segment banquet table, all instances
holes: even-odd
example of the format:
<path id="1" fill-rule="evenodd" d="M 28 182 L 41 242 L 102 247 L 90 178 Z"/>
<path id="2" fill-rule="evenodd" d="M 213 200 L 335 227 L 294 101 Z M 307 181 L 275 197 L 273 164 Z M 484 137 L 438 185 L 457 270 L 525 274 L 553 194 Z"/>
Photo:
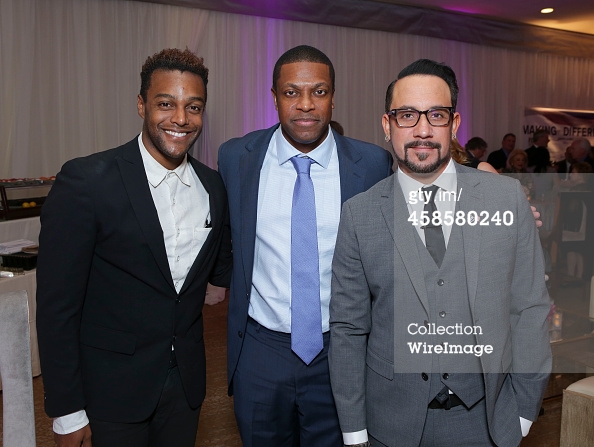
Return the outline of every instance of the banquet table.
<path id="1" fill-rule="evenodd" d="M 5 242 L 22 239 L 27 239 L 37 243 L 41 226 L 39 217 L 32 217 L 30 218 L 19 219 L 4 221 L 0 221 L 0 243 Z"/>
<path id="2" fill-rule="evenodd" d="M 29 309 L 29 320 L 30 342 L 32 375 L 35 377 L 41 374 L 37 337 L 36 320 L 36 270 L 25 271 L 24 274 L 16 275 L 12 278 L 0 278 L 0 293 L 10 292 L 22 290 L 27 290 Z M 19 219 L 4 221 L 0 221 L 0 243 L 5 242 L 22 239 L 27 239 L 37 243 L 40 229 L 40 221 L 39 217 L 30 217 L 32 218 Z"/>
<path id="3" fill-rule="evenodd" d="M 37 338 L 36 319 L 36 270 L 31 270 L 22 275 L 18 275 L 11 278 L 0 278 L 0 293 L 11 292 L 22 290 L 27 290 L 29 309 L 30 348 L 31 352 L 31 365 L 33 378 L 41 374 L 38 346 Z"/>

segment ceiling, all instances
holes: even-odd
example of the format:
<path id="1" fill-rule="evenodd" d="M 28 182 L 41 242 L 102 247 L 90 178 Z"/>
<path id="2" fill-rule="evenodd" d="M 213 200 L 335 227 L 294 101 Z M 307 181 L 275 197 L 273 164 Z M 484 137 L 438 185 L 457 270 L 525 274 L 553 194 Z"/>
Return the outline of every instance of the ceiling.
<path id="1" fill-rule="evenodd" d="M 566 57 L 594 59 L 594 0 L 135 0 L 238 14 L 367 29 L 440 38 L 482 45 L 488 45 L 519 50 L 556 54 Z M 553 13 L 545 15 L 539 12 L 543 7 L 551 7 L 555 9 Z"/>
<path id="2" fill-rule="evenodd" d="M 425 0 L 409 1 L 387 0 L 370 0 L 379 2 L 430 8 L 480 16 L 486 18 L 511 22 L 519 22 L 539 26 L 594 35 L 594 0 L 588 0 L 446 0 Z M 546 7 L 553 7 L 555 12 L 548 14 L 541 14 L 540 10 Z"/>

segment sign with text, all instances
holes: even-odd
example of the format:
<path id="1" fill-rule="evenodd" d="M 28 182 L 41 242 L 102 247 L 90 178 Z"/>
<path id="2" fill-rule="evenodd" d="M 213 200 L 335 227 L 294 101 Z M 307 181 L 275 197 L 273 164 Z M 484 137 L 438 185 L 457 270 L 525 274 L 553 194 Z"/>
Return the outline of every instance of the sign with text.
<path id="1" fill-rule="evenodd" d="M 532 145 L 532 134 L 537 130 L 544 128 L 550 133 L 550 140 L 548 147 L 551 156 L 551 160 L 556 161 L 563 160 L 566 148 L 570 145 L 573 140 L 579 138 L 585 138 L 589 140 L 591 145 L 594 145 L 594 110 L 568 110 L 537 107 L 525 107 L 524 121 L 522 129 L 526 144 L 526 148 Z"/>

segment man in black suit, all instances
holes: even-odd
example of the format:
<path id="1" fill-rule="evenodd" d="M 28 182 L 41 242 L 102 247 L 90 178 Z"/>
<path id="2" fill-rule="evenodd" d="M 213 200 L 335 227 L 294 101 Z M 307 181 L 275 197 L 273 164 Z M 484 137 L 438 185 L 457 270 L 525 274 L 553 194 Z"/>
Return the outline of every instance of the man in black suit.
<path id="1" fill-rule="evenodd" d="M 516 136 L 512 133 L 507 133 L 502 140 L 502 146 L 500 149 L 489 154 L 487 161 L 490 164 L 500 173 L 506 167 L 507 159 L 511 151 L 515 149 L 516 140 Z"/>
<path id="2" fill-rule="evenodd" d="M 532 168 L 534 172 L 546 172 L 546 168 L 550 165 L 550 154 L 547 147 L 550 140 L 549 137 L 549 132 L 545 129 L 540 129 L 535 131 L 532 139 L 533 145 L 525 150 L 528 157 L 528 167 Z"/>
<path id="3" fill-rule="evenodd" d="M 69 161 L 63 167 L 42 210 L 38 267 L 37 320 L 47 415 L 54 418 L 55 442 L 60 446 L 92 446 L 97 447 L 194 446 L 200 408 L 205 395 L 205 358 L 202 311 L 207 282 L 226 287 L 231 279 L 231 252 L 227 197 L 219 174 L 186 154 L 201 133 L 208 72 L 202 60 L 188 50 L 167 49 L 147 59 L 142 68 L 138 112 L 144 122 L 140 136 L 117 148 Z"/>
<path id="4" fill-rule="evenodd" d="M 481 162 L 481 160 L 484 155 L 486 151 L 488 146 L 486 142 L 482 138 L 478 137 L 473 137 L 466 143 L 465 148 L 466 154 L 468 159 L 466 165 L 474 168 L 478 168 L 478 166 Z"/>

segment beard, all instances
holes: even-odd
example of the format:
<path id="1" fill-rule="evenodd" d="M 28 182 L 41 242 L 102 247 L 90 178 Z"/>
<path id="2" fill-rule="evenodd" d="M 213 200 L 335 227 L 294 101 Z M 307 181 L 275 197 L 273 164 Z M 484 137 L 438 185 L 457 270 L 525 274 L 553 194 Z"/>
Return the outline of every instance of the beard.
<path id="1" fill-rule="evenodd" d="M 448 150 L 447 154 L 442 157 L 442 147 L 440 143 L 425 141 L 412 141 L 414 142 L 409 142 L 404 145 L 404 158 L 401 158 L 395 150 L 394 152 L 398 163 L 402 164 L 412 172 L 419 174 L 429 174 L 437 171 L 440 167 L 449 162 L 450 158 L 450 151 Z M 437 160 L 430 164 L 421 164 L 410 159 L 409 156 L 409 149 L 412 147 L 428 147 L 437 150 Z M 421 153 L 416 155 L 419 162 L 425 161 L 431 154 L 429 153 Z"/>

